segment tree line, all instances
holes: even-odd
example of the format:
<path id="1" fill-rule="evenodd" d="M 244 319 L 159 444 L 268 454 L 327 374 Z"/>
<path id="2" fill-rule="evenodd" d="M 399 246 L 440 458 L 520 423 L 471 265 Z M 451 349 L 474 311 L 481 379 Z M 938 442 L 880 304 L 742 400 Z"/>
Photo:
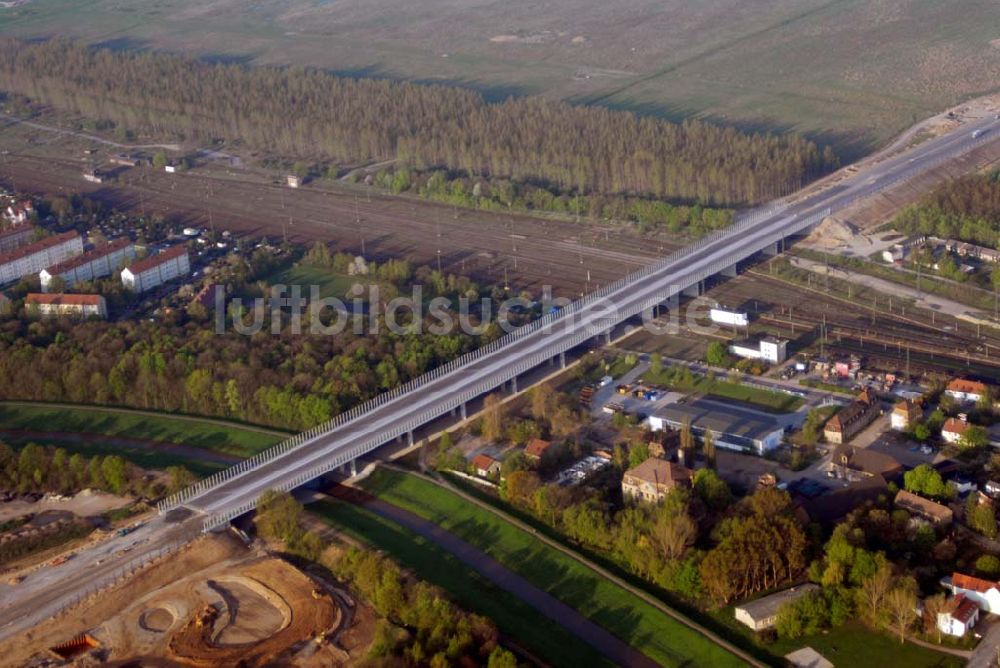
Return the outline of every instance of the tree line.
<path id="1" fill-rule="evenodd" d="M 995 171 L 990 174 L 980 174 L 963 177 L 949 182 L 927 194 L 916 203 L 905 208 L 893 219 L 892 226 L 903 232 L 949 238 L 993 248 L 1000 248 L 1000 227 L 996 224 L 1000 217 L 1000 171 Z"/>
<path id="2" fill-rule="evenodd" d="M 0 489 L 21 493 L 48 493 L 73 494 L 87 488 L 101 490 L 116 494 L 130 493 L 142 496 L 155 497 L 181 489 L 194 481 L 193 475 L 180 465 L 166 468 L 167 477 L 165 481 L 155 479 L 117 455 L 87 457 L 79 453 L 71 453 L 62 448 L 29 443 L 17 450 L 0 441 Z"/>
<path id="3" fill-rule="evenodd" d="M 725 208 L 678 204 L 647 197 L 612 194 L 565 193 L 556 188 L 504 179 L 487 180 L 440 170 L 416 172 L 404 167 L 378 171 L 371 180 L 373 185 L 396 194 L 406 192 L 451 205 L 497 212 L 502 211 L 541 212 L 594 220 L 629 221 L 642 232 L 666 231 L 671 233 L 686 232 L 696 237 L 726 227 L 733 222 L 734 210 Z"/>
<path id="4" fill-rule="evenodd" d="M 171 136 L 194 141 L 224 141 L 287 158 L 326 161 L 342 164 L 396 160 L 420 170 L 442 168 L 491 177 L 549 184 L 569 193 L 638 194 L 718 205 L 737 205 L 758 202 L 798 187 L 838 165 L 834 153 L 796 135 L 750 134 L 693 120 L 678 124 L 625 112 L 529 97 L 490 103 L 474 91 L 450 87 L 337 77 L 315 69 L 212 64 L 164 53 L 140 53 L 91 48 L 59 39 L 36 43 L 10 39 L 0 41 L 0 79 L 6 90 L 84 117 L 109 121 L 134 133 Z"/>

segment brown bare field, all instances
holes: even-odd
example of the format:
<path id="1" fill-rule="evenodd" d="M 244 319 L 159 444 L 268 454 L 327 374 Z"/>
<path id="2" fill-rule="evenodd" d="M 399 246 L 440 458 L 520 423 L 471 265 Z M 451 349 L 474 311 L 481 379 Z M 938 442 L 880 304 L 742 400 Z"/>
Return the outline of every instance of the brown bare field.
<path id="1" fill-rule="evenodd" d="M 462 1 L 340 0 L 333 2 L 261 0 L 249 8 L 245 0 L 95 1 L 34 0 L 22 7 L 0 10 L 0 33 L 26 38 L 70 37 L 113 47 L 184 52 L 220 62 L 316 66 L 351 75 L 370 75 L 476 87 L 497 98 L 512 94 L 536 94 L 627 108 L 676 119 L 695 116 L 752 129 L 802 132 L 836 144 L 849 158 L 882 143 L 920 117 L 964 99 L 995 90 L 1000 59 L 997 4 L 989 0 L 969 0 L 960 4 L 911 0 L 760 0 L 750 3 L 737 0 L 632 0 L 612 4 L 595 0 L 466 0 Z"/>

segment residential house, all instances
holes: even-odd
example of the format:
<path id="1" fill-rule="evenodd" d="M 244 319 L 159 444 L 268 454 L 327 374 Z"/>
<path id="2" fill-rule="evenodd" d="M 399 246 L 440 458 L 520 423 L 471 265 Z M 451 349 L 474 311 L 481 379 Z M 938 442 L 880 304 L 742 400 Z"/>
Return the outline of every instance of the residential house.
<path id="1" fill-rule="evenodd" d="M 536 462 L 541 460 L 544 455 L 554 444 L 550 441 L 544 440 L 539 438 L 535 438 L 530 441 L 525 448 L 524 453 L 528 459 Z"/>
<path id="2" fill-rule="evenodd" d="M 964 257 L 973 257 L 982 260 L 993 262 L 1000 262 L 1000 252 L 994 249 L 952 239 L 942 240 L 938 238 L 931 238 L 938 245 L 943 245 L 947 251 L 956 253 Z"/>
<path id="3" fill-rule="evenodd" d="M 34 211 L 33 203 L 29 200 L 24 200 L 19 202 L 9 205 L 4 212 L 4 218 L 13 225 L 18 226 L 22 225 L 27 222 Z"/>
<path id="4" fill-rule="evenodd" d="M 499 474 L 501 467 L 501 462 L 485 454 L 480 454 L 473 458 L 472 465 L 476 473 L 479 477 L 486 478 Z"/>
<path id="5" fill-rule="evenodd" d="M 737 620 L 755 631 L 765 630 L 774 626 L 779 609 L 784 605 L 821 589 L 817 584 L 809 583 L 794 587 L 738 605 L 734 609 L 734 615 Z"/>
<path id="6" fill-rule="evenodd" d="M 97 245 L 94 249 L 61 262 L 42 270 L 39 274 L 42 291 L 47 292 L 54 278 L 61 278 L 67 289 L 78 283 L 109 276 L 125 263 L 135 259 L 135 245 L 126 236 L 115 240 Z"/>
<path id="7" fill-rule="evenodd" d="M 877 503 L 880 498 L 887 495 L 887 481 L 880 475 L 874 475 L 841 487 L 837 487 L 814 496 L 804 495 L 793 489 L 792 497 L 796 510 L 796 515 L 805 524 L 813 522 L 829 527 L 833 526 L 855 509 L 864 505 Z"/>
<path id="8" fill-rule="evenodd" d="M 959 474 L 956 474 L 947 479 L 954 487 L 959 496 L 965 496 L 965 495 L 978 490 L 978 485 L 974 480 L 967 476 Z"/>
<path id="9" fill-rule="evenodd" d="M 898 477 L 903 471 L 903 467 L 900 462 L 890 455 L 868 448 L 861 448 L 845 445 L 841 445 L 835 449 L 831 458 L 830 469 L 833 477 L 851 482 L 857 482 L 876 476 L 889 480 Z"/>
<path id="10" fill-rule="evenodd" d="M 209 282 L 202 287 L 192 300 L 191 304 L 198 303 L 208 311 L 214 310 L 216 303 L 216 299 L 221 290 L 223 298 L 225 294 L 225 286 Z"/>
<path id="11" fill-rule="evenodd" d="M 743 409 L 736 405 L 705 399 L 700 399 L 691 402 L 670 404 L 657 408 L 649 417 L 647 421 L 652 431 L 658 432 L 667 429 L 679 429 L 689 421 L 693 435 L 702 438 L 708 429 L 713 433 L 715 445 L 722 448 L 760 455 L 777 448 L 783 441 L 784 427 L 774 419 L 755 411 Z"/>
<path id="12" fill-rule="evenodd" d="M 824 427 L 824 436 L 829 443 L 840 444 L 849 442 L 852 438 L 875 420 L 879 416 L 881 409 L 878 401 L 871 389 L 865 389 L 858 396 L 854 402 L 843 408 L 829 419 Z"/>
<path id="13" fill-rule="evenodd" d="M 962 403 L 975 403 L 988 394 L 988 389 L 987 385 L 981 382 L 968 379 L 953 379 L 946 388 L 945 394 Z"/>
<path id="14" fill-rule="evenodd" d="M 740 357 L 750 359 L 758 359 L 773 364 L 783 363 L 787 358 L 787 340 L 768 336 L 757 339 L 750 339 L 733 342 L 729 348 L 730 352 Z"/>
<path id="15" fill-rule="evenodd" d="M 953 511 L 948 507 L 912 493 L 901 489 L 896 496 L 894 502 L 897 507 L 908 511 L 917 519 L 935 525 L 945 526 L 951 523 L 953 519 Z"/>
<path id="16" fill-rule="evenodd" d="M 946 420 L 941 429 L 941 435 L 943 440 L 950 444 L 958 443 L 962 438 L 971 425 L 964 419 L 956 417 L 951 417 Z"/>
<path id="17" fill-rule="evenodd" d="M 915 401 L 908 399 L 895 403 L 890 419 L 892 430 L 903 431 L 909 429 L 912 424 L 920 420 L 923 416 L 923 412 L 919 404 Z"/>
<path id="18" fill-rule="evenodd" d="M 94 294 L 36 293 L 29 293 L 26 298 L 25 305 L 29 313 L 36 312 L 42 316 L 74 316 L 84 318 L 95 316 L 102 318 L 107 318 L 107 309 L 106 302 L 103 296 Z"/>
<path id="19" fill-rule="evenodd" d="M 639 465 L 626 471 L 622 483 L 623 498 L 651 502 L 659 502 L 672 490 L 679 487 L 690 487 L 693 471 L 681 465 L 651 456 Z"/>
<path id="20" fill-rule="evenodd" d="M 953 609 L 947 612 L 938 612 L 937 617 L 937 626 L 945 634 L 958 637 L 964 636 L 973 629 L 978 622 L 980 609 L 977 603 L 963 594 L 959 594 L 952 599 Z"/>
<path id="21" fill-rule="evenodd" d="M 950 577 L 942 580 L 942 585 L 951 591 L 955 596 L 962 595 L 975 602 L 981 611 L 994 614 L 1000 613 L 1000 585 L 996 582 L 956 572 Z"/>
<path id="22" fill-rule="evenodd" d="M 178 277 L 187 275 L 190 271 L 190 263 L 187 248 L 182 245 L 177 245 L 139 261 L 125 268 L 121 274 L 122 283 L 135 292 L 140 293 L 145 292 Z"/>
<path id="23" fill-rule="evenodd" d="M 51 236 L 0 254 L 0 283 L 7 283 L 16 281 L 23 277 L 38 273 L 43 269 L 66 259 L 72 256 L 83 252 L 83 243 L 81 237 L 73 231 Z"/>

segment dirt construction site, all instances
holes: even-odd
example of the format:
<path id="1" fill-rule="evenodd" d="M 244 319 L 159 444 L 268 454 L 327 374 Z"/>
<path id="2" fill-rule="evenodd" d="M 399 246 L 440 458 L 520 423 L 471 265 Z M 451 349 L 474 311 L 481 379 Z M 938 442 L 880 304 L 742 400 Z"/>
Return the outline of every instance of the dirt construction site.
<path id="1" fill-rule="evenodd" d="M 177 553 L 154 564 L 115 589 L 88 600 L 24 634 L 0 644 L 0 664 L 12 666 L 106 665 L 123 666 L 346 666 L 364 654 L 372 635 L 374 618 L 370 610 L 355 601 L 335 584 L 306 574 L 283 560 L 249 548 L 229 534 L 201 538 Z"/>

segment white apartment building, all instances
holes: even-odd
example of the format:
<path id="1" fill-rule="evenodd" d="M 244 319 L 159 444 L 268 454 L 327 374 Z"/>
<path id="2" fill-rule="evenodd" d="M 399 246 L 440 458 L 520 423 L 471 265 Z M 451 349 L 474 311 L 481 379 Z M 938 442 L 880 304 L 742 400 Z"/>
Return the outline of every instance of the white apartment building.
<path id="1" fill-rule="evenodd" d="M 45 268 L 61 262 L 83 252 L 83 243 L 81 237 L 75 232 L 71 231 L 62 234 L 51 236 L 0 255 L 0 283 L 8 283 L 16 281 L 23 277 L 38 273 Z"/>
<path id="2" fill-rule="evenodd" d="M 47 293 L 53 279 L 59 276 L 65 283 L 65 287 L 69 288 L 78 283 L 109 276 L 123 264 L 134 260 L 136 255 L 135 246 L 126 236 L 100 245 L 92 250 L 64 261 L 42 270 L 39 274 L 42 291 Z"/>
<path id="3" fill-rule="evenodd" d="M 31 293 L 26 296 L 25 305 L 28 312 L 37 311 L 38 315 L 45 317 L 52 316 L 74 316 L 84 318 L 94 316 L 106 319 L 107 315 L 106 301 L 103 296 L 92 294 L 77 294 L 55 293 L 44 294 L 38 293 Z"/>
<path id="4" fill-rule="evenodd" d="M 178 245 L 139 261 L 125 268 L 121 273 L 122 284 L 137 293 L 145 292 L 175 278 L 186 275 L 190 272 L 190 262 L 186 246 Z"/>

